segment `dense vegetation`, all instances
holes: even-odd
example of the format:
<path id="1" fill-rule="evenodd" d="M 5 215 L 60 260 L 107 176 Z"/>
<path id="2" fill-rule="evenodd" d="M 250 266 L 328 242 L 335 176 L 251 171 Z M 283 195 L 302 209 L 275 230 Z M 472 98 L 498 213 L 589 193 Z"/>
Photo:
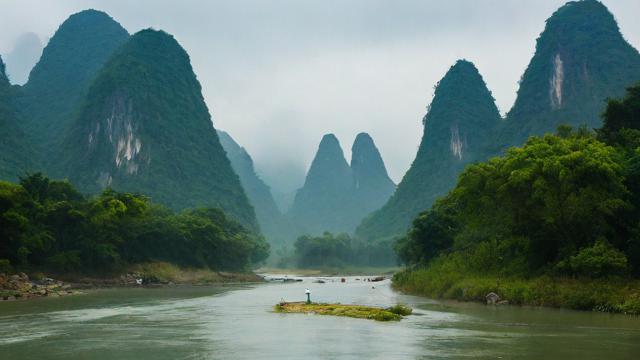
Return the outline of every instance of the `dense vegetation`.
<path id="1" fill-rule="evenodd" d="M 5 65 L 0 57 L 0 166 L 0 179 L 17 179 L 17 175 L 30 169 L 34 164 L 35 155 L 31 148 L 28 138 L 21 129 L 19 119 L 14 108 L 14 101 L 17 91 L 16 87 L 11 86 L 5 72 Z"/>
<path id="2" fill-rule="evenodd" d="M 577 127 L 585 124 L 590 128 L 597 128 L 602 126 L 600 115 L 605 105 L 605 99 L 623 96 L 624 89 L 640 78 L 640 54 L 623 37 L 613 16 L 601 2 L 593 0 L 586 1 L 572 1 L 559 8 L 546 22 L 545 29 L 537 40 L 535 53 L 521 79 L 517 97 L 514 105 L 507 115 L 507 119 L 496 144 L 500 146 L 511 145 L 520 146 L 530 135 L 539 135 L 553 131 L 561 124 L 568 124 Z"/>
<path id="3" fill-rule="evenodd" d="M 89 89 L 79 113 L 66 137 L 63 151 L 58 162 L 64 165 L 65 173 L 83 192 L 96 193 L 109 186 L 125 191 L 144 193 L 158 202 L 177 210 L 198 207 L 215 207 L 254 230 L 258 229 L 254 211 L 220 143 L 202 94 L 200 85 L 193 71 L 188 54 L 170 34 L 149 29 L 136 33 L 114 53 L 97 75 Z"/>
<path id="4" fill-rule="evenodd" d="M 53 168 L 46 168 L 49 173 L 57 169 L 48 161 L 53 160 L 52 153 L 58 150 L 58 146 L 73 118 L 74 113 L 94 77 L 114 51 L 128 39 L 129 34 L 120 24 L 104 12 L 90 9 L 72 15 L 59 27 L 42 52 L 42 56 L 30 73 L 29 80 L 23 88 L 22 95 L 18 102 L 24 126 L 24 131 L 32 137 L 39 150 L 43 152 L 42 158 L 44 164 Z"/>
<path id="5" fill-rule="evenodd" d="M 543 303 L 589 309 L 598 307 L 629 312 L 640 311 L 639 290 L 623 279 L 640 276 L 640 138 L 640 85 L 629 89 L 624 100 L 610 100 L 604 115 L 604 126 L 595 133 L 583 128 L 575 130 L 568 126 L 559 127 L 557 134 L 530 138 L 523 147 L 510 149 L 504 156 L 470 166 L 462 173 L 455 188 L 416 218 L 408 235 L 395 245 L 399 255 L 406 264 L 428 267 L 420 272 L 408 272 L 397 277 L 399 285 L 432 295 L 464 298 L 472 295 L 465 291 L 488 284 L 505 292 L 516 278 L 521 282 L 518 288 L 523 293 L 510 295 L 522 302 Z M 539 276 L 564 279 L 584 279 L 596 292 L 589 295 L 584 291 L 564 303 L 556 297 L 563 290 L 552 291 L 538 280 Z M 548 286 L 562 286 L 562 282 L 546 281 Z M 579 282 L 566 281 L 577 289 Z"/>
<path id="6" fill-rule="evenodd" d="M 245 192 L 255 210 L 257 220 L 262 232 L 271 244 L 280 243 L 289 236 L 291 227 L 286 225 L 284 217 L 278 208 L 269 187 L 256 173 L 253 161 L 248 152 L 236 142 L 228 133 L 218 130 L 217 132 L 222 146 L 231 164 L 233 169 L 238 176 Z"/>
<path id="7" fill-rule="evenodd" d="M 391 254 L 391 242 L 386 242 L 370 243 L 357 240 L 344 233 L 335 235 L 326 231 L 323 235 L 319 236 L 304 235 L 299 237 L 295 243 L 295 265 L 299 268 L 338 268 L 348 266 L 362 266 L 366 267 L 375 266 L 395 266 L 395 259 Z"/>
<path id="8" fill-rule="evenodd" d="M 500 154 L 509 146 L 520 146 L 530 136 L 554 131 L 561 123 L 579 127 L 585 123 L 589 128 L 601 127 L 602 123 L 599 114 L 603 111 L 606 98 L 622 96 L 625 88 L 640 78 L 640 54 L 623 37 L 613 16 L 602 3 L 594 0 L 570 2 L 560 8 L 547 20 L 545 28 L 536 42 L 536 51 L 521 79 L 515 104 L 497 128 L 492 128 L 491 123 L 499 119 L 492 99 L 482 80 L 466 79 L 456 91 L 446 91 L 445 83 L 453 83 L 453 68 L 439 84 L 427 114 L 424 134 L 416 159 L 398 187 L 396 193 L 383 208 L 369 216 L 358 228 L 357 235 L 370 239 L 384 239 L 403 234 L 409 227 L 411 220 L 421 211 L 431 206 L 437 197 L 444 196 L 455 184 L 455 180 L 466 164 Z M 449 142 L 455 140 L 454 129 L 458 131 L 464 156 L 460 159 L 453 157 Z"/>
<path id="9" fill-rule="evenodd" d="M 175 213 L 142 195 L 117 192 L 109 188 L 96 197 L 85 198 L 67 181 L 51 180 L 39 173 L 21 179 L 19 185 L 0 181 L 0 257 L 1 271 L 24 269 L 60 272 L 86 271 L 93 272 L 108 272 L 129 264 L 151 261 L 164 261 L 183 266 L 206 267 L 216 270 L 245 270 L 267 258 L 269 248 L 262 237 L 256 235 L 217 209 L 205 208 L 186 210 L 180 213 Z"/>
<path id="10" fill-rule="evenodd" d="M 354 198 L 356 218 L 356 225 L 368 214 L 372 211 L 377 210 L 387 202 L 396 189 L 396 185 L 391 179 L 388 174 L 383 160 L 379 151 L 370 135 L 364 132 L 358 134 L 355 139 L 351 149 L 352 155 L 350 165 L 353 175 L 353 187 L 352 191 Z M 351 231 L 356 230 L 352 227 Z"/>

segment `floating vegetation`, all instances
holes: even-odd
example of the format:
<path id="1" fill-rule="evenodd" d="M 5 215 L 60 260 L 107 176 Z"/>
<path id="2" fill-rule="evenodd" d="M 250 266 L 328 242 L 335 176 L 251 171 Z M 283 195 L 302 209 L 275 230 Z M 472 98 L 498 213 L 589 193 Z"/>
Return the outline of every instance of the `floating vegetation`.
<path id="1" fill-rule="evenodd" d="M 290 302 L 282 302 L 274 306 L 275 312 L 288 313 L 300 313 L 339 316 L 367 319 L 379 321 L 399 321 L 405 316 L 409 315 L 413 312 L 410 307 L 399 304 L 389 308 L 383 308 L 359 305 L 328 304 L 322 303 Z"/>

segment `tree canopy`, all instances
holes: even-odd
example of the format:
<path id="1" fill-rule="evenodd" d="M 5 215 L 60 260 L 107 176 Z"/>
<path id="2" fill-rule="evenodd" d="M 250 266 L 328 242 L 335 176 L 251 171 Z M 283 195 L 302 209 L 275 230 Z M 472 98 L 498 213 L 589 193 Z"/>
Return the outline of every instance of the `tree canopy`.
<path id="1" fill-rule="evenodd" d="M 465 254 L 469 265 L 479 272 L 494 272 L 523 275 L 547 272 L 576 276 L 602 276 L 628 274 L 629 269 L 638 274 L 640 270 L 640 207 L 638 182 L 640 148 L 639 115 L 640 85 L 629 89 L 623 100 L 610 100 L 603 116 L 605 125 L 596 134 L 583 128 L 575 130 L 565 126 L 560 127 L 557 134 L 530 138 L 523 147 L 509 149 L 505 155 L 467 167 L 458 180 L 456 187 L 432 207 L 418 216 L 407 236 L 396 244 L 396 250 L 403 261 L 410 264 L 425 264 L 439 257 L 445 257 L 452 253 Z"/>
<path id="2" fill-rule="evenodd" d="M 0 259 L 6 259 L 15 267 L 41 268 L 56 271 L 109 271 L 125 264 L 156 260 L 172 262 L 179 265 L 209 268 L 219 270 L 243 270 L 266 259 L 270 248 L 262 237 L 251 232 L 235 221 L 227 217 L 221 210 L 209 208 L 192 209 L 177 213 L 153 203 L 146 196 L 107 189 L 97 196 L 85 199 L 68 181 L 52 180 L 38 173 L 21 178 L 19 185 L 0 181 Z"/>

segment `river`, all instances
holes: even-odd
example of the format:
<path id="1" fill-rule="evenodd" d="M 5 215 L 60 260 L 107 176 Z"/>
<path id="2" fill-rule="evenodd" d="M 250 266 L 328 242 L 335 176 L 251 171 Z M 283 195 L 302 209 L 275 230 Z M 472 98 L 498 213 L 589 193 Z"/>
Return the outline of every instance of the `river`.
<path id="1" fill-rule="evenodd" d="M 248 285 L 154 288 L 133 288 L 94 290 L 82 295 L 0 303 L 0 359 L 316 359 L 552 359 L 637 359 L 640 355 L 640 317 L 549 309 L 512 307 L 494 307 L 477 304 L 444 303 L 397 293 L 391 289 L 389 280 L 372 284 L 349 276 L 343 284 L 336 278 L 325 278 L 325 284 L 314 283 L 316 277 L 306 277 L 303 282 L 286 283 L 276 282 Z M 282 300 L 303 300 L 305 288 L 311 288 L 313 301 L 351 303 L 386 306 L 400 302 L 413 306 L 415 314 L 397 322 L 378 322 L 360 319 L 298 314 L 281 314 L 272 312 L 273 305 Z"/>

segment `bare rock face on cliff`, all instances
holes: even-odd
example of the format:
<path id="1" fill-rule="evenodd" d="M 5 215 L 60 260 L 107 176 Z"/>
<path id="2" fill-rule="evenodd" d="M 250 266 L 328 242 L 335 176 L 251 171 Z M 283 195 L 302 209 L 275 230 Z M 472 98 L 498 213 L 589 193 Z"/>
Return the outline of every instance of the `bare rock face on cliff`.
<path id="1" fill-rule="evenodd" d="M 129 34 L 121 25 L 104 12 L 93 10 L 86 10 L 70 16 L 58 29 L 42 52 L 40 59 L 30 73 L 28 81 L 24 86 L 19 103 L 19 107 L 24 128 L 39 150 L 42 163 L 46 168 L 41 169 L 58 176 L 67 175 L 57 173 L 55 164 L 51 162 L 53 152 L 57 150 L 91 81 L 117 48 L 127 41 Z"/>
<path id="2" fill-rule="evenodd" d="M 162 31 L 144 30 L 135 34 L 111 56 L 90 87 L 83 104 L 66 137 L 60 161 L 64 163 L 64 170 L 83 191 L 95 193 L 109 187 L 122 191 L 138 192 L 150 196 L 155 201 L 177 209 L 192 207 L 217 207 L 244 224 L 257 229 L 254 211 L 221 145 L 202 95 L 200 85 L 192 69 L 188 55 L 172 36 Z"/>
<path id="3" fill-rule="evenodd" d="M 640 54 L 623 37 L 613 16 L 603 4 L 595 0 L 571 1 L 560 8 L 547 20 L 545 28 L 537 41 L 535 53 L 521 79 L 516 102 L 508 114 L 506 124 L 497 142 L 499 146 L 521 145 L 528 136 L 552 132 L 562 123 L 576 126 L 586 125 L 589 129 L 601 127 L 602 123 L 600 115 L 604 110 L 606 99 L 621 97 L 624 93 L 626 88 L 640 81 Z"/>
<path id="4" fill-rule="evenodd" d="M 473 64 L 463 59 L 452 66 L 437 86 L 434 96 L 424 120 L 424 134 L 416 158 L 402 180 L 393 196 L 383 207 L 364 220 L 357 230 L 358 236 L 369 239 L 386 239 L 405 232 L 416 215 L 431 206 L 436 198 L 443 195 L 455 185 L 457 176 L 466 164 L 486 156 L 485 149 L 487 140 L 499 125 L 500 116 L 493 98 L 480 74 Z"/>
<path id="5" fill-rule="evenodd" d="M 623 96 L 626 87 L 640 81 L 640 55 L 622 36 L 613 16 L 602 3 L 594 0 L 571 1 L 560 8 L 548 19 L 544 30 L 537 41 L 535 54 L 521 79 L 516 102 L 504 121 L 499 121 L 499 116 L 492 99 L 482 80 L 470 63 L 458 62 L 438 84 L 435 96 L 425 119 L 425 131 L 416 159 L 398 187 L 396 193 L 384 207 L 367 218 L 359 227 L 357 232 L 360 236 L 371 239 L 387 238 L 403 234 L 418 213 L 429 208 L 437 197 L 442 196 L 455 185 L 456 177 L 469 161 L 482 161 L 493 155 L 497 155 L 510 146 L 519 146 L 530 136 L 553 132 L 562 124 L 598 128 L 603 124 L 600 115 L 604 109 L 606 99 Z"/>

